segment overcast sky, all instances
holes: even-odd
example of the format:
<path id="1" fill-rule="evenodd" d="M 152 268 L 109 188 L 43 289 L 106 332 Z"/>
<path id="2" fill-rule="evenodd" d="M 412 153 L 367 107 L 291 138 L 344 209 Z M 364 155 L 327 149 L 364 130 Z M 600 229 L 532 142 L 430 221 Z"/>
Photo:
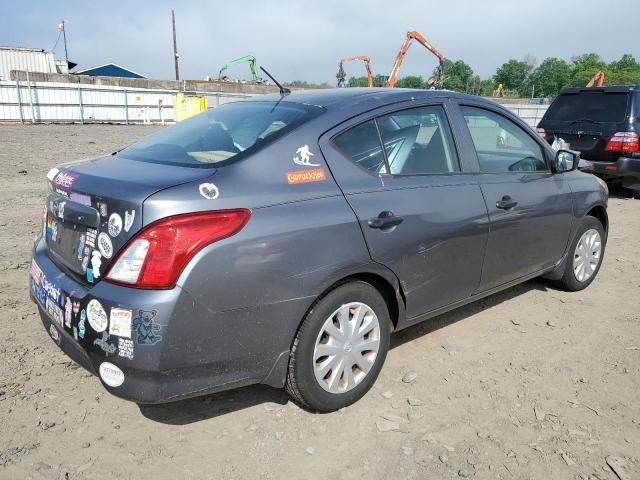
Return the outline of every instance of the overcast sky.
<path id="1" fill-rule="evenodd" d="M 549 56 L 568 58 L 581 53 L 596 52 L 609 62 L 628 52 L 640 60 L 640 44 L 624 25 L 633 1 L 616 0 L 600 1 L 537 0 L 532 2 L 463 0 L 369 0 L 365 2 L 325 0 L 314 2 L 288 0 L 232 1 L 87 1 L 1 0 L 0 45 L 52 49 L 57 37 L 59 19 L 67 22 L 69 58 L 83 68 L 113 62 L 139 72 L 151 78 L 168 79 L 174 78 L 170 12 L 173 7 L 176 12 L 181 79 L 202 79 L 209 75 L 216 78 L 222 63 L 250 53 L 279 79 L 336 82 L 337 59 L 344 56 L 367 55 L 371 56 L 374 73 L 388 74 L 407 30 L 418 30 L 449 59 L 463 59 L 483 78 L 492 75 L 496 68 L 510 58 L 520 59 L 531 54 L 539 62 Z M 413 44 L 406 57 L 399 76 L 414 74 L 428 76 L 436 61 L 421 45 Z M 248 78 L 247 65 L 230 70 L 230 76 Z M 351 64 L 347 68 L 348 76 L 365 74 L 362 65 Z M 55 50 L 58 58 L 65 58 L 61 40 Z"/>

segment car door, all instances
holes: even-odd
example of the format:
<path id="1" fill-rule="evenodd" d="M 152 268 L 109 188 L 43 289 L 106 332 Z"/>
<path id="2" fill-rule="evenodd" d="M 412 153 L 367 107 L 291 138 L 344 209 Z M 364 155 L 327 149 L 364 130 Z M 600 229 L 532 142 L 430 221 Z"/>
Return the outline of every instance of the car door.
<path id="1" fill-rule="evenodd" d="M 373 115 L 361 116 L 325 134 L 320 140 L 320 147 L 336 180 L 357 217 L 373 260 L 390 268 L 400 280 L 406 299 L 407 319 L 412 318 L 470 296 L 478 288 L 488 230 L 488 216 L 476 177 L 463 172 L 444 105 L 440 103 L 408 108 L 394 107 Z"/>
<path id="2" fill-rule="evenodd" d="M 532 130 L 518 120 L 484 104 L 465 103 L 459 105 L 459 112 L 464 121 L 457 125 L 463 125 L 462 137 L 466 135 L 474 147 L 477 164 L 479 182 L 489 212 L 490 230 L 479 291 L 485 291 L 552 266 L 562 257 L 569 239 L 573 218 L 571 190 L 565 176 L 552 174 L 542 142 Z"/>

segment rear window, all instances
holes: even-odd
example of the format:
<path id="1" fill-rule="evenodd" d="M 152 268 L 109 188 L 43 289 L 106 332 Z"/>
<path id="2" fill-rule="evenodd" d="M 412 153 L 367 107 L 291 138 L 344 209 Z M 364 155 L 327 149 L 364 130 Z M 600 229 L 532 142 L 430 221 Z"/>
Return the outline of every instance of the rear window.
<path id="1" fill-rule="evenodd" d="M 545 116 L 545 120 L 554 121 L 568 121 L 587 120 L 597 122 L 619 122 L 624 120 L 627 111 L 628 97 L 628 93 L 583 92 L 579 94 L 570 94 L 560 95 L 551 105 Z"/>
<path id="2" fill-rule="evenodd" d="M 194 167 L 216 167 L 248 155 L 265 146 L 324 111 L 321 107 L 310 106 L 289 102 L 274 102 L 246 101 L 225 104 L 171 126 L 121 151 L 118 155 L 137 160 L 166 164 Z"/>

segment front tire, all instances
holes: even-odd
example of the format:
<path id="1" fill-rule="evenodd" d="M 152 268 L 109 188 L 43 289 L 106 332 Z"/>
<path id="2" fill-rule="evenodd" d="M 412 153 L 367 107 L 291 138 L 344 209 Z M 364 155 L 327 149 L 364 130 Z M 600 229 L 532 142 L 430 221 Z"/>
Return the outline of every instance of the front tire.
<path id="1" fill-rule="evenodd" d="M 591 284 L 597 275 L 601 266 L 604 255 L 606 242 L 606 235 L 603 227 L 599 220 L 590 216 L 586 216 L 582 220 L 573 239 L 566 262 L 565 269 L 563 276 L 556 284 L 561 288 L 568 291 L 576 291 L 583 290 Z"/>
<path id="2" fill-rule="evenodd" d="M 388 308 L 381 294 L 371 285 L 362 281 L 353 281 L 339 286 L 320 299 L 308 312 L 295 338 L 290 357 L 286 388 L 291 398 L 306 408 L 321 412 L 331 412 L 347 406 L 359 400 L 373 385 L 383 365 L 389 346 L 391 323 Z"/>

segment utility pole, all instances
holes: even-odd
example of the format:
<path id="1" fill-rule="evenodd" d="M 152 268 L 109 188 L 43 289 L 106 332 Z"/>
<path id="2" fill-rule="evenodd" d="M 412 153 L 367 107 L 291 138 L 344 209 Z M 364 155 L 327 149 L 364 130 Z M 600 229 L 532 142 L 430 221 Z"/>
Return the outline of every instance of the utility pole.
<path id="1" fill-rule="evenodd" d="M 179 80 L 179 63 L 178 65 L 179 55 L 177 49 L 176 31 L 175 20 L 175 15 L 174 10 L 171 11 L 172 17 L 173 39 L 174 58 L 175 66 L 175 76 L 176 80 Z"/>
<path id="2" fill-rule="evenodd" d="M 62 30 L 63 38 L 65 53 L 65 60 L 67 63 L 67 68 L 68 66 L 68 57 L 67 44 L 66 37 L 65 24 L 65 20 L 62 20 L 59 25 L 59 28 Z"/>

